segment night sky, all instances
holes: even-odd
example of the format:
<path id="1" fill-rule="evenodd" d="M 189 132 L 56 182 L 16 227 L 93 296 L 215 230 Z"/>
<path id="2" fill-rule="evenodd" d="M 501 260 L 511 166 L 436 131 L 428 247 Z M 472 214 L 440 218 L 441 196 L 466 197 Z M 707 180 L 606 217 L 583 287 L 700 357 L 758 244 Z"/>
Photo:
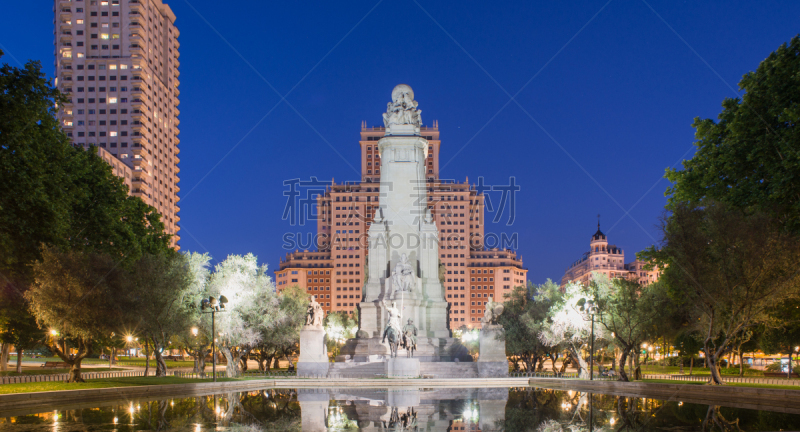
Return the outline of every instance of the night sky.
<path id="1" fill-rule="evenodd" d="M 511 176 L 521 190 L 516 194 L 513 223 L 508 226 L 511 209 L 507 202 L 497 223 L 487 223 L 487 232 L 515 235 L 531 281 L 560 280 L 566 267 L 583 254 L 596 227 L 598 213 L 609 240 L 625 250 L 626 259 L 659 240 L 657 225 L 665 203 L 664 169 L 692 156 L 694 136 L 693 117 L 717 117 L 723 98 L 737 96 L 739 78 L 799 31 L 800 2 L 617 0 L 552 2 L 418 1 L 278 2 L 252 1 L 170 0 L 180 32 L 181 249 L 211 253 L 217 261 L 230 254 L 254 253 L 274 270 L 284 251 L 283 234 L 316 232 L 316 222 L 296 227 L 281 218 L 286 204 L 284 181 L 292 179 L 359 180 L 359 137 L 361 121 L 380 126 L 392 88 L 400 82 L 412 85 L 426 126 L 438 119 L 442 141 L 441 178 L 508 186 Z M 5 3 L 0 18 L 0 47 L 7 53 L 1 61 L 17 66 L 29 59 L 41 60 L 47 75 L 53 74 L 53 2 L 40 0 Z M 487 192 L 496 206 L 502 193 Z"/>

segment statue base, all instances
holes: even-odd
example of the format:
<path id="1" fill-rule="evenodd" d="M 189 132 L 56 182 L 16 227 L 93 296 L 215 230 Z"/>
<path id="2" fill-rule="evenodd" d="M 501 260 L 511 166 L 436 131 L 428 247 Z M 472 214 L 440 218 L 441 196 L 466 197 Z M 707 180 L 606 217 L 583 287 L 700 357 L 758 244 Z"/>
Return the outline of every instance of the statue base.
<path id="1" fill-rule="evenodd" d="M 328 375 L 329 361 L 326 346 L 324 342 L 325 331 L 322 327 L 305 325 L 300 332 L 300 353 L 297 365 L 297 377 L 324 377 Z"/>
<path id="2" fill-rule="evenodd" d="M 386 363 L 386 374 L 388 378 L 416 378 L 420 377 L 420 361 L 415 358 L 397 357 L 395 358 L 389 358 Z"/>
<path id="3" fill-rule="evenodd" d="M 506 351 L 504 335 L 504 331 L 501 325 L 483 325 L 479 335 L 479 355 L 477 363 L 478 369 L 478 376 L 482 378 L 489 377 L 507 377 L 509 364 L 506 355 Z"/>
<path id="4" fill-rule="evenodd" d="M 468 350 L 457 339 L 449 338 L 417 337 L 417 348 L 412 357 L 420 362 L 445 362 L 458 360 L 466 362 L 469 355 Z M 390 358 L 391 353 L 388 342 L 381 343 L 381 337 L 357 338 L 348 339 L 335 360 L 337 362 L 368 362 L 383 361 Z M 398 346 L 397 357 L 407 357 L 407 351 Z"/>

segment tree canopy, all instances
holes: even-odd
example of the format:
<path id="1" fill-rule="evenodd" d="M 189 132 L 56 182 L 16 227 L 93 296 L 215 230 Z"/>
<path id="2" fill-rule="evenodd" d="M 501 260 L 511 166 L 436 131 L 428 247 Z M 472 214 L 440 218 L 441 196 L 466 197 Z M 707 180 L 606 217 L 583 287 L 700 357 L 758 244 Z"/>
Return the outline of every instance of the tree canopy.
<path id="1" fill-rule="evenodd" d="M 697 152 L 693 158 L 684 162 L 682 170 L 667 169 L 666 177 L 674 184 L 666 191 L 672 208 L 679 203 L 700 204 L 710 199 L 726 203 L 737 208 L 755 208 L 777 217 L 783 225 L 796 233 L 800 233 L 800 134 L 796 128 L 800 117 L 800 37 L 796 36 L 787 44 L 783 44 L 763 61 L 754 72 L 746 73 L 738 86 L 746 93 L 740 98 L 728 98 L 723 101 L 723 109 L 717 120 L 694 118 Z"/>

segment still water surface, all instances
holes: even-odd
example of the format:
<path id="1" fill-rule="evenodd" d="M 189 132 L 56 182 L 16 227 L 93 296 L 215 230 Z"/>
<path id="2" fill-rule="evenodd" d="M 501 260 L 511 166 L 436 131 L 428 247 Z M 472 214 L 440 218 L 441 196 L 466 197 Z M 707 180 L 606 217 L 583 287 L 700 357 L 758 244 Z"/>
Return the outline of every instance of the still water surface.
<path id="1" fill-rule="evenodd" d="M 430 388 L 414 389 L 358 388 L 354 389 L 273 389 L 251 392 L 235 392 L 215 395 L 153 400 L 109 401 L 95 406 L 7 416 L 0 419 L 0 428 L 4 431 L 187 431 L 314 431 L 528 431 L 547 432 L 608 431 L 700 431 L 704 430 L 751 431 L 800 430 L 800 415 L 660 400 L 533 388 Z"/>

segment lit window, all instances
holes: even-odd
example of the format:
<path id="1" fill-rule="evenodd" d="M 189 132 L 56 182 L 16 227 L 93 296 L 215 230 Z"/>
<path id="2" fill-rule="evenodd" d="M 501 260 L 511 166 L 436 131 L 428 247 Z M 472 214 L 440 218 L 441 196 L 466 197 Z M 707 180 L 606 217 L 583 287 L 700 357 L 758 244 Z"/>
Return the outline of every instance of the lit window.
<path id="1" fill-rule="evenodd" d="M 62 57 L 65 58 L 71 58 L 72 56 L 72 55 L 71 51 L 66 51 L 62 53 Z"/>
<path id="2" fill-rule="evenodd" d="M 102 23 L 101 26 L 103 28 L 109 28 L 109 24 L 107 23 Z"/>
<path id="3" fill-rule="evenodd" d="M 77 19 L 76 22 L 76 24 L 80 25 L 84 24 L 84 20 L 82 19 Z"/>
<path id="4" fill-rule="evenodd" d="M 117 98 L 115 97 L 111 97 L 110 99 L 109 97 L 109 102 L 107 103 L 113 104 L 117 103 Z"/>
<path id="5" fill-rule="evenodd" d="M 77 58 L 84 58 L 84 54 L 82 53 L 77 53 Z"/>
<path id="6" fill-rule="evenodd" d="M 117 69 L 117 65 L 111 64 L 110 66 L 109 64 L 109 69 L 111 70 L 115 70 Z"/>
<path id="7" fill-rule="evenodd" d="M 108 6 L 108 1 L 101 1 L 101 6 Z"/>
<path id="8" fill-rule="evenodd" d="M 118 34 L 112 34 L 112 39 L 119 39 L 120 37 L 120 35 Z"/>
<path id="9" fill-rule="evenodd" d="M 123 64 L 121 66 L 120 64 L 120 69 L 127 69 L 128 67 L 127 65 Z"/>
<path id="10" fill-rule="evenodd" d="M 65 126 L 73 126 L 73 122 L 71 121 L 67 121 L 65 120 L 64 122 Z"/>
<path id="11" fill-rule="evenodd" d="M 109 134 L 111 137 L 115 137 L 117 136 L 117 132 L 116 131 L 113 131 L 109 132 Z"/>
<path id="12" fill-rule="evenodd" d="M 101 39 L 106 40 L 110 39 L 109 38 L 109 34 L 105 33 L 101 33 Z"/>

